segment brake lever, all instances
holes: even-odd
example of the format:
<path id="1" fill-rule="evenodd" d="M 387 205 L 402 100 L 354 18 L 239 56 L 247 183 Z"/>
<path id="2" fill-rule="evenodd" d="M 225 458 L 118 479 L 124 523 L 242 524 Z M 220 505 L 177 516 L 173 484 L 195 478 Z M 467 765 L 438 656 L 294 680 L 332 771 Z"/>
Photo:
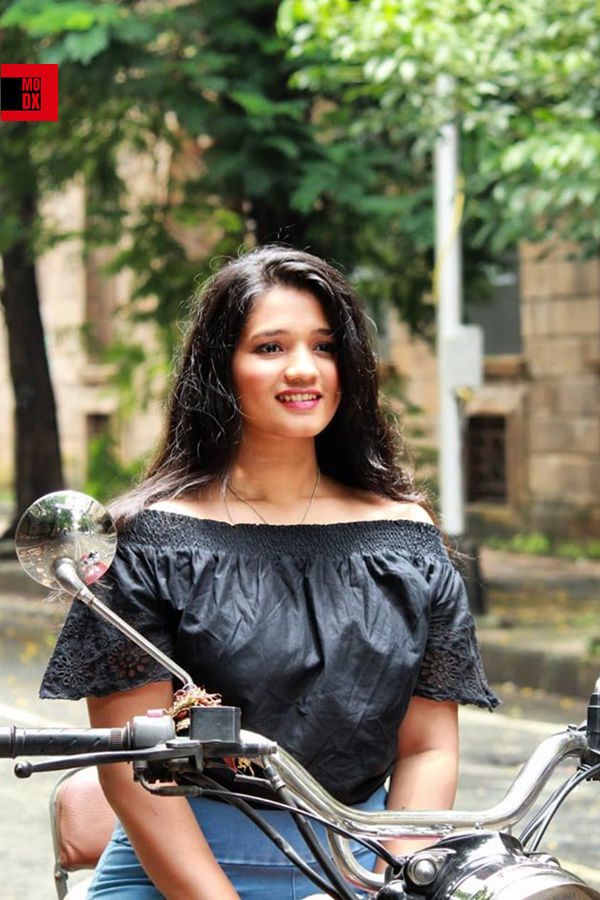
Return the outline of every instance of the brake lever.
<path id="1" fill-rule="evenodd" d="M 175 747 L 165 746 L 161 747 L 126 751 L 114 751 L 66 756 L 37 763 L 31 763 L 27 761 L 19 762 L 14 766 L 14 773 L 18 778 L 25 779 L 36 773 L 55 771 L 66 769 L 125 762 L 145 761 L 149 762 L 180 759 L 194 757 L 197 768 L 202 769 L 203 759 L 203 749 L 197 740 L 181 742 Z"/>

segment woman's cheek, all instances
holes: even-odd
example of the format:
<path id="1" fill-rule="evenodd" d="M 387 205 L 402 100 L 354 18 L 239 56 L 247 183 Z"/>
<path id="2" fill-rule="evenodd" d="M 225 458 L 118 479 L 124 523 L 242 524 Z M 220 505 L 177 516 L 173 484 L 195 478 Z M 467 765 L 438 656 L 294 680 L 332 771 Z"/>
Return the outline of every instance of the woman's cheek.
<path id="1" fill-rule="evenodd" d="M 239 378 L 238 382 L 240 389 L 238 393 L 242 414 L 253 416 L 253 411 L 257 412 L 262 408 L 264 412 L 264 405 L 271 397 L 271 380 L 263 373 L 247 369 L 238 371 Z"/>

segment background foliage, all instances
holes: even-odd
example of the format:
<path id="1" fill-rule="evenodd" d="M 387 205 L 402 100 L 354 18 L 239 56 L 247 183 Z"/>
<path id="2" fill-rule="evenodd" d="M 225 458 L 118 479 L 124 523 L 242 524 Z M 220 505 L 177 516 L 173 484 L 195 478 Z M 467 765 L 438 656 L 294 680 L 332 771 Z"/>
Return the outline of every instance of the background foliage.
<path id="1" fill-rule="evenodd" d="M 0 253 L 25 238 L 31 261 L 66 235 L 38 216 L 21 216 L 24 195 L 38 213 L 43 198 L 78 177 L 85 186 L 86 220 L 81 236 L 87 248 L 104 244 L 115 248 L 112 271 L 127 267 L 136 274 L 128 314 L 158 322 L 168 356 L 179 336 L 178 321 L 194 285 L 211 271 L 212 262 L 257 242 L 280 240 L 315 251 L 345 268 L 377 318 L 392 303 L 415 331 L 431 336 L 434 308 L 430 300 L 433 259 L 432 149 L 439 124 L 453 114 L 460 120 L 467 201 L 463 227 L 466 299 L 485 296 L 493 269 L 503 266 L 503 252 L 521 238 L 567 237 L 590 255 L 598 251 L 600 182 L 600 34 L 597 4 L 588 0 L 527 0 L 283 0 L 180 0 L 172 4 L 97 0 L 0 0 L 2 62 L 54 62 L 60 65 L 60 121 L 30 127 L 3 122 L 0 146 Z M 148 198 L 132 205 L 122 163 L 125 154 L 150 160 Z M 122 361 L 121 381 L 128 378 L 127 330 L 123 330 L 109 358 Z M 435 83 L 441 74 L 453 77 L 453 101 L 441 100 Z"/>
<path id="2" fill-rule="evenodd" d="M 341 0 L 284 0 L 280 13 L 280 28 L 294 41 L 293 56 L 304 64 L 295 82 L 316 89 L 334 90 L 347 103 L 370 100 L 368 115 L 354 122 L 355 131 L 390 129 L 398 142 L 408 141 L 415 170 L 430 154 L 438 124 L 449 116 L 449 106 L 435 88 L 439 74 L 450 76 L 455 84 L 453 104 L 461 126 L 464 144 L 463 161 L 468 194 L 467 221 L 473 228 L 468 241 L 498 252 L 521 238 L 546 238 L 557 234 L 582 244 L 588 253 L 597 253 L 600 234 L 598 203 L 600 196 L 600 37 L 598 4 L 592 0 L 527 0 Z"/>

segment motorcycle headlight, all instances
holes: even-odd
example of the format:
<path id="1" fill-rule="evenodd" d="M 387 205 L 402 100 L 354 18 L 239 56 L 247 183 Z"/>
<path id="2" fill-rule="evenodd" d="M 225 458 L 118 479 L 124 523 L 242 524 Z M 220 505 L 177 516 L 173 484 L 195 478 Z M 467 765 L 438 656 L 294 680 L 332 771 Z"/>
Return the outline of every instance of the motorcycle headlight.
<path id="1" fill-rule="evenodd" d="M 490 832 L 479 832 L 445 839 L 428 849 L 414 854 L 407 863 L 404 873 L 406 887 L 410 898 L 426 897 L 430 900 L 600 900 L 600 892 L 584 883 L 576 876 L 562 869 L 557 860 L 543 854 L 526 854 L 517 839 L 507 834 Z"/>
<path id="2" fill-rule="evenodd" d="M 475 873 L 467 877 L 449 894 L 441 894 L 449 900 L 597 900 L 600 896 L 596 890 L 580 882 L 576 877 L 561 869 L 554 871 L 541 864 L 526 864 L 506 865 L 502 862 L 497 872 Z"/>

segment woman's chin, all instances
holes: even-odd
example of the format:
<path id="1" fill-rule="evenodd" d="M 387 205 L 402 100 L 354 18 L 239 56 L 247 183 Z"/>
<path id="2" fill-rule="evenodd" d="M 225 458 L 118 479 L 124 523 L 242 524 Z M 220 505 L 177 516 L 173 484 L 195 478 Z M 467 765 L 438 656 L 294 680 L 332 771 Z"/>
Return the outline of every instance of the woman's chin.
<path id="1" fill-rule="evenodd" d="M 246 422 L 242 432 L 242 440 L 247 441 L 255 439 L 262 441 L 271 439 L 292 441 L 299 440 L 314 440 L 326 427 L 328 423 L 321 420 L 311 420 L 305 419 L 288 422 L 280 422 L 264 423 L 260 426 Z"/>

